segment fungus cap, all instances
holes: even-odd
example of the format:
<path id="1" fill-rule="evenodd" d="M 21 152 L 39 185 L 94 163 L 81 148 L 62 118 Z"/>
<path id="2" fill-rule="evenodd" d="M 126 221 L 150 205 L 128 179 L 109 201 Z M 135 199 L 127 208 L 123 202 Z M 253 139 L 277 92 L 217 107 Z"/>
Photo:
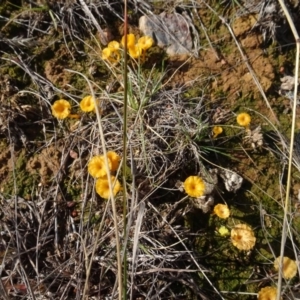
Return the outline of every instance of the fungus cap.
<path id="1" fill-rule="evenodd" d="M 213 138 L 215 138 L 223 132 L 223 128 L 219 126 L 214 126 L 212 130 L 213 134 Z"/>
<path id="2" fill-rule="evenodd" d="M 250 226 L 249 226 L 245 224 L 237 224 L 231 231 L 231 240 L 233 245 L 240 250 L 250 250 L 254 247 L 256 240 L 254 233 Z"/>
<path id="3" fill-rule="evenodd" d="M 107 156 L 111 162 L 111 171 L 116 171 L 118 169 L 121 158 L 120 157 L 116 152 L 112 151 L 108 151 L 107 154 Z"/>
<path id="4" fill-rule="evenodd" d="M 112 51 L 112 49 L 107 47 L 107 48 L 102 49 L 102 59 L 107 60 L 108 60 L 111 55 Z"/>
<path id="5" fill-rule="evenodd" d="M 277 288 L 275 287 L 268 286 L 261 289 L 258 294 L 258 300 L 276 300 L 277 294 Z M 283 297 L 279 298 L 282 299 L 282 298 Z"/>
<path id="6" fill-rule="evenodd" d="M 71 105 L 70 104 L 67 100 L 61 99 L 54 102 L 51 108 L 52 108 L 52 115 L 58 119 L 64 119 L 68 117 L 70 113 L 71 109 Z"/>
<path id="7" fill-rule="evenodd" d="M 103 60 L 107 60 L 112 63 L 118 63 L 121 57 L 119 51 L 113 48 L 111 48 L 107 47 L 102 50 L 102 58 Z"/>
<path id="8" fill-rule="evenodd" d="M 112 41 L 106 46 L 113 51 L 118 51 L 120 48 L 120 43 L 116 41 Z"/>
<path id="9" fill-rule="evenodd" d="M 229 231 L 227 227 L 223 226 L 221 226 L 218 230 L 218 231 L 221 236 L 225 236 L 229 234 Z"/>
<path id="10" fill-rule="evenodd" d="M 230 211 L 227 205 L 223 204 L 217 204 L 214 208 L 213 212 L 220 218 L 225 219 L 229 217 L 230 215 Z"/>
<path id="11" fill-rule="evenodd" d="M 128 47 L 128 52 L 130 56 L 130 57 L 135 58 L 137 58 L 141 56 L 142 54 L 142 49 L 138 44 L 131 47 Z"/>
<path id="12" fill-rule="evenodd" d="M 111 196 L 109 186 L 109 182 L 107 177 L 105 178 L 99 178 L 96 182 L 96 191 L 102 198 L 107 199 Z M 112 188 L 113 194 L 114 196 L 120 191 L 121 187 L 121 185 L 119 181 L 113 176 L 111 176 Z"/>
<path id="13" fill-rule="evenodd" d="M 130 48 L 135 46 L 135 38 L 134 34 L 127 34 L 127 48 Z M 123 36 L 121 42 L 121 43 L 124 48 L 125 42 L 125 36 Z"/>
<path id="14" fill-rule="evenodd" d="M 95 107 L 95 102 L 94 98 L 90 95 L 85 97 L 81 100 L 80 105 L 81 110 L 85 112 L 89 112 L 94 111 Z"/>
<path id="15" fill-rule="evenodd" d="M 107 174 L 110 170 L 107 170 L 105 162 L 105 159 L 103 155 L 99 155 L 92 157 L 88 164 L 88 171 L 91 176 L 95 178 L 101 178 L 107 175 Z M 109 169 L 111 169 L 112 165 L 112 164 L 109 158 L 108 157 L 108 161 Z"/>
<path id="16" fill-rule="evenodd" d="M 245 127 L 249 126 L 249 125 L 251 121 L 251 116 L 247 113 L 241 113 L 237 115 L 237 120 L 236 118 L 238 125 Z"/>
<path id="17" fill-rule="evenodd" d="M 151 37 L 147 36 L 144 36 L 140 38 L 139 37 L 138 44 L 141 48 L 143 51 L 144 49 L 144 51 L 149 49 L 154 43 L 153 39 Z"/>
<path id="18" fill-rule="evenodd" d="M 197 198 L 203 196 L 205 191 L 205 184 L 201 177 L 197 176 L 189 176 L 184 182 L 183 186 L 185 191 L 189 196 Z"/>
<path id="19" fill-rule="evenodd" d="M 297 266 L 296 262 L 288 257 L 283 257 L 282 272 L 284 278 L 286 279 L 290 279 L 297 275 Z M 279 270 L 280 258 L 281 258 L 280 256 L 276 258 L 274 262 L 274 267 L 276 270 L 277 271 Z"/>

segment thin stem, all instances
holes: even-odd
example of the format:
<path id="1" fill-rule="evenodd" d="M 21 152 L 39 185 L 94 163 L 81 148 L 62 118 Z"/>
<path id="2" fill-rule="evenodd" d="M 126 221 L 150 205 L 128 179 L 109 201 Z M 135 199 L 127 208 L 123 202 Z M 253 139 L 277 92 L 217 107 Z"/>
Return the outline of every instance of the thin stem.
<path id="1" fill-rule="evenodd" d="M 122 169 L 123 177 L 122 175 L 123 183 L 123 215 L 124 221 L 123 219 L 124 225 L 124 241 L 126 241 L 127 215 L 127 196 L 126 181 L 127 149 L 127 117 L 128 95 L 128 88 L 127 90 L 128 82 L 128 66 L 127 57 L 128 59 L 127 50 L 127 34 L 128 30 L 127 15 L 127 0 L 124 0 L 124 67 L 123 71 L 124 71 L 123 75 L 124 83 L 124 94 L 123 127 L 123 152 Z M 123 299 L 126 300 L 127 298 L 127 255 L 126 246 L 123 249 Z M 122 285 L 121 281 L 119 285 Z M 126 245 L 126 243 L 123 244 Z"/>
<path id="2" fill-rule="evenodd" d="M 280 252 L 279 273 L 277 285 L 277 293 L 276 300 L 280 300 L 281 296 L 282 280 L 282 269 L 286 238 L 287 237 L 288 213 L 291 206 L 290 203 L 290 198 L 291 176 L 291 172 L 293 160 L 293 156 L 294 140 L 296 119 L 297 97 L 298 88 L 299 66 L 300 42 L 298 34 L 292 19 L 289 12 L 286 7 L 284 1 L 278 0 L 281 6 L 288 21 L 296 41 L 296 48 L 295 69 L 295 73 L 294 77 L 295 81 L 294 90 L 294 96 L 293 109 L 291 130 L 290 145 L 289 153 L 288 170 L 287 180 L 286 193 L 284 207 L 284 217 L 282 231 L 281 245 Z"/>
<path id="3" fill-rule="evenodd" d="M 111 200 L 113 215 L 114 227 L 115 231 L 116 245 L 117 269 L 118 272 L 117 279 L 119 291 L 119 300 L 122 300 L 122 265 L 121 256 L 120 241 L 118 229 L 118 220 L 117 216 L 115 200 L 113 192 L 113 188 L 112 188 L 115 183 L 112 182 L 110 173 L 108 172 L 107 176 L 108 178 L 109 188 L 111 197 L 107 201 Z M 108 171 L 109 169 L 107 154 L 105 143 L 105 139 L 102 125 L 102 121 L 101 116 L 98 105 L 95 105 L 96 111 L 97 121 L 98 125 L 102 149 L 104 155 L 105 161 L 105 166 Z M 76 71 L 68 69 L 65 69 L 66 71 L 80 75 L 87 81 L 93 99 L 96 99 L 91 83 L 85 75 Z M 88 287 L 88 279 L 90 275 L 91 267 L 93 259 L 93 254 L 92 254 L 90 262 L 86 271 L 87 273 L 85 283 L 84 291 L 84 295 L 86 294 Z M 98 243 L 97 244 L 100 234 L 100 228 L 99 226 L 96 236 L 96 240 L 93 247 L 93 252 L 94 254 Z"/>

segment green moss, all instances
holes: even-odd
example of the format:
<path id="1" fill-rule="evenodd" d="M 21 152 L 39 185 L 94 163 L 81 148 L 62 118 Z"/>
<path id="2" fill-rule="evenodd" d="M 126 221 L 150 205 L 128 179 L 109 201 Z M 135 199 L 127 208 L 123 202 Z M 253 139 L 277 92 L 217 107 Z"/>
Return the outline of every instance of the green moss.
<path id="1" fill-rule="evenodd" d="M 68 181 L 68 179 L 67 178 L 64 182 L 64 185 L 67 186 L 66 193 L 68 198 L 73 199 L 71 200 L 79 199 L 82 191 L 80 185 L 75 185 L 72 183 Z"/>
<path id="2" fill-rule="evenodd" d="M 9 80 L 15 84 L 20 88 L 30 85 L 31 81 L 28 75 L 18 66 L 13 64 L 8 64 L 10 65 L 2 66 L 2 74 L 7 74 L 9 78 Z"/>
<path id="3" fill-rule="evenodd" d="M 195 98 L 200 96 L 198 95 L 202 95 L 203 91 L 202 87 L 199 85 L 193 85 L 184 92 L 184 98 L 189 99 Z"/>
<path id="4" fill-rule="evenodd" d="M 33 192 L 38 183 L 38 175 L 33 175 L 26 171 L 26 167 L 27 159 L 26 155 L 25 150 L 21 150 L 23 151 L 19 152 L 14 166 L 14 172 L 11 172 L 7 179 L 6 178 L 6 183 L 3 190 L 4 194 L 13 195 L 17 195 L 26 199 L 30 199 Z M 14 189 L 16 185 L 16 190 Z"/>
<path id="5" fill-rule="evenodd" d="M 4 1 L 3 5 L 0 5 L 0 14 L 3 16 L 10 17 L 11 15 L 14 11 L 18 11 L 19 9 L 22 5 L 22 1 L 21 0 L 18 0 L 14 1 Z"/>

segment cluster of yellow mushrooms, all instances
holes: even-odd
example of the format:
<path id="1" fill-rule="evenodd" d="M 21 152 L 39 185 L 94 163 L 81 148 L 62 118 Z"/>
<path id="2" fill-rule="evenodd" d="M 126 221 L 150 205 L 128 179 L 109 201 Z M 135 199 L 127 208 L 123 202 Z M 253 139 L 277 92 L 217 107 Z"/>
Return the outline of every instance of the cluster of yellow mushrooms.
<path id="1" fill-rule="evenodd" d="M 251 122 L 251 116 L 247 113 L 243 112 L 243 113 L 238 114 L 236 120 L 238 125 L 246 128 L 247 129 L 248 129 Z M 223 133 L 223 128 L 220 126 L 214 126 L 212 130 L 212 134 L 213 138 L 215 138 L 219 135 Z"/>
<path id="2" fill-rule="evenodd" d="M 118 169 L 121 158 L 116 152 L 112 151 L 108 151 L 106 154 L 106 158 L 104 155 L 97 155 L 91 158 L 88 164 L 88 171 L 91 176 L 97 180 L 95 185 L 96 191 L 102 198 L 107 199 L 111 196 L 109 184 L 109 179 L 108 177 L 110 173 L 112 186 L 112 190 L 114 197 L 120 191 L 121 185 L 117 178 L 113 176 L 114 172 Z"/>
<path id="3" fill-rule="evenodd" d="M 256 238 L 253 229 L 248 225 L 239 223 L 234 226 L 229 234 L 229 230 L 226 226 L 222 226 L 218 229 L 218 233 L 222 236 L 226 236 L 230 234 L 232 244 L 239 250 L 249 251 L 254 247 L 256 242 Z M 205 191 L 205 182 L 201 177 L 197 176 L 190 176 L 183 182 L 183 187 L 188 196 L 196 198 L 204 196 Z M 297 266 L 296 262 L 288 257 L 283 257 L 283 262 L 281 271 L 284 278 L 288 280 L 296 276 L 297 272 Z M 258 300 L 275 300 L 277 293 L 277 288 L 275 287 L 268 286 L 261 289 L 258 294 Z M 230 215 L 230 210 L 227 204 L 216 204 L 212 212 L 218 217 L 222 219 L 227 219 Z M 279 271 L 279 268 L 281 257 L 277 257 L 274 262 L 274 267 L 277 272 Z"/>
<path id="4" fill-rule="evenodd" d="M 237 224 L 232 228 L 231 233 L 231 238 L 232 244 L 240 250 L 250 250 L 254 247 L 256 240 L 253 230 L 248 225 L 244 224 Z M 203 196 L 205 192 L 205 182 L 201 177 L 197 176 L 190 176 L 183 182 L 183 187 L 186 193 L 191 197 L 197 198 Z M 220 219 L 227 219 L 230 215 L 230 211 L 229 207 L 225 204 L 216 204 L 213 211 Z M 229 234 L 229 230 L 224 226 L 219 228 L 219 233 L 221 236 L 225 236 Z"/>
<path id="5" fill-rule="evenodd" d="M 112 184 L 112 191 L 114 196 L 120 191 L 121 185 L 119 181 L 113 175 L 118 168 L 121 158 L 116 152 L 112 151 L 108 151 L 106 154 L 106 159 L 104 155 L 97 155 L 91 158 L 88 164 L 88 171 L 91 176 L 97 180 L 95 185 L 96 191 L 102 198 L 107 199 L 111 196 L 109 184 L 109 180 L 108 176 L 110 175 L 111 180 Z M 81 117 L 77 114 L 71 114 L 71 104 L 67 100 L 61 99 L 54 102 L 52 106 L 52 115 L 58 119 L 73 118 Z M 89 95 L 83 98 L 80 103 L 80 109 L 84 112 L 95 112 L 95 104 L 96 102 L 93 97 Z"/>
<path id="6" fill-rule="evenodd" d="M 145 55 L 147 50 L 154 44 L 154 42 L 152 38 L 148 36 L 143 36 L 136 41 L 134 34 L 128 34 L 127 37 L 127 45 L 128 53 L 130 57 L 135 59 L 140 57 L 143 61 L 145 59 Z M 124 48 L 125 42 L 125 38 L 123 35 L 121 42 L 113 41 L 110 42 L 107 47 L 102 50 L 102 59 L 107 60 L 112 63 L 116 63 L 120 61 L 121 57 L 121 52 L 120 54 L 121 46 L 123 46 Z"/>
<path id="7" fill-rule="evenodd" d="M 64 99 L 60 99 L 60 100 L 55 101 L 52 106 L 52 115 L 58 119 L 73 118 L 80 118 L 80 115 L 76 114 L 71 114 L 71 106 L 70 102 Z M 80 105 L 80 109 L 84 112 L 94 112 L 95 110 L 95 104 L 96 102 L 91 95 L 88 95 L 81 100 Z"/>
<path id="8" fill-rule="evenodd" d="M 121 158 L 115 151 L 108 151 L 105 155 L 97 155 L 91 158 L 88 164 L 88 172 L 96 181 L 95 188 L 98 195 L 105 199 L 110 199 L 112 190 L 114 197 L 121 189 L 121 184 L 114 175 L 118 168 Z M 255 246 L 256 240 L 254 232 L 250 226 L 241 223 L 235 225 L 229 234 L 229 229 L 225 226 L 221 226 L 218 230 L 219 236 L 226 236 L 230 234 L 232 243 L 237 249 L 247 251 L 251 250 Z M 134 34 L 127 34 L 127 47 L 129 55 L 133 58 L 144 58 L 146 50 L 150 48 L 153 44 L 152 38 L 146 36 L 142 37 L 136 43 Z M 198 198 L 203 196 L 205 192 L 205 182 L 200 176 L 190 176 L 183 182 L 183 187 L 188 196 L 194 198 Z M 80 118 L 79 114 L 71 114 L 71 104 L 67 100 L 61 99 L 54 102 L 52 106 L 52 115 L 58 119 L 73 118 Z M 112 41 L 102 51 L 102 58 L 112 63 L 118 62 L 121 58 L 120 51 L 120 44 L 116 41 Z M 290 279 L 297 275 L 297 265 L 295 261 L 287 257 L 283 258 L 282 274 L 285 279 Z M 258 294 L 258 300 L 276 299 L 277 291 L 276 287 L 267 286 L 261 289 Z M 90 95 L 83 98 L 80 103 L 80 109 L 84 112 L 95 112 L 96 101 Z M 218 217 L 222 219 L 227 219 L 230 215 L 230 210 L 227 204 L 216 204 L 212 212 Z M 244 112 L 237 115 L 236 121 L 238 125 L 248 129 L 251 121 L 251 116 Z M 222 126 L 214 126 L 212 130 L 212 135 L 214 139 L 223 132 Z M 280 256 L 274 262 L 275 271 L 279 270 Z M 124 37 L 123 36 L 121 44 L 124 48 Z M 112 185 L 110 186 L 108 177 L 110 177 Z"/>
<path id="9" fill-rule="evenodd" d="M 230 233 L 228 228 L 226 226 L 222 226 L 218 229 L 218 233 L 222 236 L 230 235 L 233 246 L 240 250 L 249 251 L 255 246 L 256 238 L 253 229 L 248 225 L 239 223 L 232 228 Z M 205 194 L 205 182 L 200 176 L 190 176 L 183 182 L 183 187 L 188 196 L 196 198 L 201 197 Z M 283 257 L 283 260 L 281 272 L 283 277 L 288 280 L 296 276 L 297 272 L 297 262 L 287 257 Z M 275 300 L 277 295 L 277 288 L 275 287 L 268 286 L 261 289 L 258 294 L 258 300 Z M 230 210 L 227 204 L 216 204 L 212 212 L 218 217 L 222 219 L 227 219 L 230 215 Z M 244 112 L 237 115 L 237 124 L 248 129 L 251 121 L 251 118 L 249 114 Z M 212 131 L 213 139 L 224 131 L 221 126 L 214 126 Z M 281 257 L 277 257 L 274 262 L 274 268 L 278 273 Z"/>

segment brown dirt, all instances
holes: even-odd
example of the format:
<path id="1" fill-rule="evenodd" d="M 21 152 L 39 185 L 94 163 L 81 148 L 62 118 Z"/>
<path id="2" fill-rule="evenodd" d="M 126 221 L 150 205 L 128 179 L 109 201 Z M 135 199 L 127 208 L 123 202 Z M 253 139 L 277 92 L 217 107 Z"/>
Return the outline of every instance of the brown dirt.
<path id="1" fill-rule="evenodd" d="M 57 145 L 52 145 L 46 148 L 45 148 L 39 153 L 29 159 L 26 166 L 26 170 L 31 174 L 39 174 L 40 178 L 40 183 L 44 185 L 48 183 L 50 179 L 53 179 L 59 171 L 61 167 L 62 154 Z"/>
<path id="2" fill-rule="evenodd" d="M 170 83 L 173 86 L 178 86 L 185 85 L 189 87 L 200 86 L 205 86 L 209 93 L 211 101 L 218 101 L 221 94 L 226 96 L 226 106 L 232 108 L 236 106 L 237 101 L 248 96 L 261 99 L 260 94 L 251 74 L 242 59 L 240 53 L 229 35 L 223 38 L 220 51 L 210 48 L 203 49 L 200 53 L 199 58 L 175 57 L 169 59 L 169 64 L 174 72 L 169 75 L 173 77 Z M 256 33 L 250 32 L 256 17 L 251 15 L 246 18 L 240 18 L 236 20 L 232 26 L 233 30 L 239 41 L 243 49 L 245 56 L 258 79 L 264 91 L 268 92 L 272 86 L 275 77 L 274 62 L 271 56 L 266 56 L 261 46 L 262 42 L 262 37 Z M 26 168 L 29 173 L 38 173 L 40 177 L 40 182 L 44 184 L 59 170 L 60 166 L 61 154 L 56 145 L 44 149 L 40 152 L 29 157 Z M 54 84 L 67 89 L 72 77 L 70 73 L 62 71 L 69 65 L 73 63 L 64 44 L 55 53 L 54 57 L 46 61 L 44 67 L 44 73 L 46 78 Z M 0 179 L 4 181 L 6 176 L 10 173 L 10 150 L 5 150 L 1 157 L 2 166 L 0 170 Z M 263 101 L 255 101 L 255 109 L 269 113 Z M 215 44 L 214 39 L 219 41 L 219 37 L 212 35 L 212 43 Z M 220 32 L 225 32 L 225 25 L 221 25 Z"/>
<path id="3" fill-rule="evenodd" d="M 230 53 L 226 54 L 223 50 L 218 55 L 215 49 L 209 49 L 201 51 L 199 59 L 191 59 L 186 65 L 183 59 L 179 60 L 176 58 L 171 60 L 175 67 L 179 67 L 181 62 L 183 65 L 174 77 L 173 85 L 184 84 L 189 84 L 194 85 L 211 77 L 212 83 L 209 88 L 212 100 L 216 98 L 220 92 L 225 93 L 229 104 L 233 105 L 237 99 L 249 95 L 253 95 L 256 97 L 261 97 L 258 89 L 249 70 L 243 61 L 239 51 L 230 37 L 228 37 L 221 43 L 225 45 L 230 45 Z M 266 57 L 264 51 L 261 47 L 262 43 L 262 37 L 255 33 L 250 33 L 253 23 L 254 17 L 250 15 L 248 18 L 241 18 L 236 20 L 233 26 L 233 29 L 241 45 L 246 58 L 258 79 L 264 91 L 268 92 L 272 85 L 275 77 L 274 70 L 274 62 L 270 56 Z"/>

